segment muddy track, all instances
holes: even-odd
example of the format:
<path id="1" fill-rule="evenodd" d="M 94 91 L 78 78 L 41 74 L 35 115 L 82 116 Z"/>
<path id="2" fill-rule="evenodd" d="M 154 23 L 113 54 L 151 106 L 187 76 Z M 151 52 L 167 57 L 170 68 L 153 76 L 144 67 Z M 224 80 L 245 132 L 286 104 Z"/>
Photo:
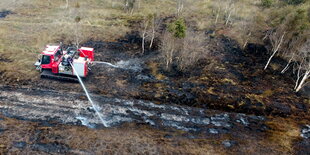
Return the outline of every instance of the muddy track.
<path id="1" fill-rule="evenodd" d="M 160 105 L 140 100 L 129 100 L 92 95 L 100 114 L 105 119 L 102 123 L 95 113 L 95 111 L 90 105 L 83 94 L 51 91 L 47 90 L 21 88 L 15 89 L 4 86 L 0 86 L 0 112 L 5 116 L 24 120 L 39 121 L 51 121 L 64 124 L 85 125 L 92 128 L 111 127 L 120 125 L 124 123 L 129 122 L 148 124 L 155 127 L 162 128 L 173 128 L 188 131 L 209 134 L 216 134 L 244 130 L 252 130 L 262 131 L 268 128 L 264 125 L 265 117 L 233 113 L 224 113 L 218 111 L 172 105 Z"/>

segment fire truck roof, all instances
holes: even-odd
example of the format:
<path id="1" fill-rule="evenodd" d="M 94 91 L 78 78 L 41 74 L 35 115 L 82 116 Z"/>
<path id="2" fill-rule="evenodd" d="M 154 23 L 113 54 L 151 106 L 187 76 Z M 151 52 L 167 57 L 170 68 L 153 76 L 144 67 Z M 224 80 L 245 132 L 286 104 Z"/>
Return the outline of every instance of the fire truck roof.
<path id="1" fill-rule="evenodd" d="M 47 45 L 45 49 L 42 53 L 44 55 L 54 55 L 56 53 L 60 46 L 58 45 Z"/>

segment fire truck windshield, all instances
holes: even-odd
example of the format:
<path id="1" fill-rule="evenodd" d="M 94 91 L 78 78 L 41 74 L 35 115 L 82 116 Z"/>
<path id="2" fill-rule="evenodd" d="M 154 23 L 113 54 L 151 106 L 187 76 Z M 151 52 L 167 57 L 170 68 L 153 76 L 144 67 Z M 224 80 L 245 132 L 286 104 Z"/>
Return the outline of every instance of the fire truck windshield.
<path id="1" fill-rule="evenodd" d="M 44 55 L 42 56 L 42 60 L 41 64 L 49 64 L 50 62 L 50 56 Z"/>

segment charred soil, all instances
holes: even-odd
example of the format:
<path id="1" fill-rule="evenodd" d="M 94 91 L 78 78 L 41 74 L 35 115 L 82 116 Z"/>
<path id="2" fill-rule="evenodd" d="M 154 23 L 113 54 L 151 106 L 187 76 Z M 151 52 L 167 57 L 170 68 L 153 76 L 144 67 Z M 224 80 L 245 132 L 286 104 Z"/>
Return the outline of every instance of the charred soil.
<path id="1" fill-rule="evenodd" d="M 149 148 L 148 153 L 153 151 L 163 153 L 172 152 L 181 153 L 185 146 L 187 153 L 202 154 L 205 148 L 210 148 L 215 153 L 224 154 L 229 152 L 218 152 L 219 148 L 225 148 L 232 153 L 295 153 L 299 148 L 309 148 L 309 139 L 300 138 L 301 127 L 306 124 L 310 124 L 309 111 L 309 96 L 301 93 L 295 93 L 292 88 L 294 84 L 293 76 L 286 74 L 276 74 L 283 66 L 281 59 L 276 59 L 266 71 L 262 70 L 267 57 L 261 56 L 266 54 L 266 50 L 262 46 L 251 44 L 245 50 L 241 50 L 233 40 L 223 36 L 212 37 L 206 36 L 210 41 L 211 52 L 210 59 L 201 60 L 191 71 L 180 71 L 175 68 L 168 72 L 164 69 L 159 52 L 155 49 L 149 50 L 142 56 L 137 34 L 131 34 L 115 42 L 107 42 L 90 40 L 82 45 L 95 48 L 95 61 L 108 62 L 118 67 L 113 67 L 102 64 L 96 64 L 92 67 L 91 74 L 84 81 L 87 87 L 92 94 L 109 97 L 124 99 L 141 99 L 159 104 L 172 105 L 176 104 L 189 107 L 218 110 L 225 112 L 235 112 L 253 115 L 261 115 L 267 118 L 265 130 L 251 130 L 239 130 L 238 126 L 233 127 L 232 133 L 226 134 L 227 129 L 219 130 L 211 130 L 208 132 L 223 132 L 224 134 L 212 136 L 207 135 L 212 140 L 206 140 L 206 135 L 201 133 L 193 134 L 174 130 L 170 132 L 147 127 L 143 124 L 141 128 L 134 124 L 126 125 L 112 129 L 94 130 L 83 127 L 57 124 L 52 126 L 43 125 L 5 118 L 0 127 L 0 139 L 6 140 L 0 143 L 0 153 L 18 153 L 21 149 L 31 153 L 103 153 L 101 147 L 107 148 L 111 153 L 116 153 L 120 141 L 125 141 L 122 151 L 133 153 L 140 149 Z M 40 79 L 39 74 L 30 81 L 4 79 L 1 83 L 9 86 L 10 89 L 20 88 L 49 90 L 63 92 L 83 93 L 79 84 L 62 81 L 46 79 Z M 28 132 L 24 138 L 11 139 L 7 135 L 14 134 L 12 124 L 19 122 L 21 127 L 16 134 L 20 136 Z M 122 138 L 118 136 L 101 136 L 112 134 L 117 135 L 123 131 L 129 134 Z M 107 138 L 85 137 L 81 136 L 82 133 L 92 134 Z M 10 64 L 9 60 L 0 57 L 0 61 Z M 77 141 L 88 142 L 84 145 Z M 246 147 L 250 142 L 251 148 Z M 87 99 L 81 95 L 80 99 Z M 282 126 L 283 121 L 288 123 Z M 144 135 L 138 136 L 141 131 Z"/>

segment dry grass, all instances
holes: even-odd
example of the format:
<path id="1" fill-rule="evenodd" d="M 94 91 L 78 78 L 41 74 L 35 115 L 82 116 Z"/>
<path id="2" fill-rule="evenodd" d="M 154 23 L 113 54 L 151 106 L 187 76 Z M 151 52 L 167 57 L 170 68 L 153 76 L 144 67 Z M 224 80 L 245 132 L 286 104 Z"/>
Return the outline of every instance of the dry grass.
<path id="1" fill-rule="evenodd" d="M 272 128 L 267 135 L 260 136 L 247 133 L 241 133 L 242 136 L 225 135 L 205 138 L 190 139 L 184 137 L 185 132 L 176 130 L 172 132 L 160 130 L 141 125 L 128 124 L 117 128 L 96 129 L 91 129 L 79 126 L 61 125 L 50 127 L 38 125 L 38 123 L 6 118 L 0 121 L 0 128 L 6 130 L 0 136 L 0 154 L 40 154 L 44 153 L 31 149 L 31 144 L 42 143 L 48 144 L 50 143 L 63 145 L 69 147 L 72 154 L 86 154 L 90 152 L 97 154 L 196 154 L 252 154 L 294 154 L 294 141 L 299 137 L 300 131 L 297 125 L 289 119 L 271 119 L 268 125 Z M 226 149 L 222 146 L 222 141 L 229 139 L 237 141 L 237 145 L 232 148 Z M 28 146 L 23 149 L 18 149 L 13 146 L 13 142 L 26 142 Z M 164 138 L 168 134 L 172 138 Z"/>
<path id="2" fill-rule="evenodd" d="M 88 0 L 90 1 L 74 0 L 70 1 L 69 8 L 64 8 L 66 4 L 64 0 L 53 0 L 48 3 L 48 1 L 34 0 L 20 0 L 16 1 L 2 0 L 0 3 L 0 10 L 7 9 L 15 13 L 0 20 L 0 59 L 8 59 L 12 62 L 0 62 L 0 74 L 1 78 L 10 82 L 22 80 L 30 80 L 38 74 L 34 69 L 33 64 L 36 59 L 36 55 L 40 52 L 45 45 L 49 43 L 56 43 L 61 41 L 69 44 L 74 42 L 76 25 L 74 18 L 79 15 L 82 19 L 79 25 L 79 39 L 81 43 L 90 39 L 96 40 L 113 41 L 124 36 L 127 33 L 133 30 L 138 30 L 131 24 L 139 21 L 145 16 L 156 13 L 162 17 L 175 16 L 177 11 L 176 5 L 176 1 L 165 1 L 161 0 L 147 1 L 140 1 L 140 5 L 136 5 L 133 14 L 126 13 L 123 9 L 123 1 L 100 0 Z M 189 0 L 184 3 L 184 8 L 181 15 L 186 19 L 187 23 L 190 27 L 195 27 L 199 30 L 206 30 L 214 25 L 216 7 L 226 8 L 228 1 L 224 1 L 219 7 L 218 1 L 212 0 Z M 257 9 L 257 0 L 243 0 L 235 2 L 236 10 L 232 17 L 233 22 L 232 26 L 234 30 L 233 32 L 237 32 L 241 34 L 239 21 L 246 21 L 240 19 L 251 19 Z M 217 24 L 224 24 L 225 14 L 221 13 Z M 78 2 L 79 8 L 76 7 Z M 239 41 L 244 43 L 244 40 Z"/>
<path id="3" fill-rule="evenodd" d="M 36 56 L 47 43 L 63 42 L 69 44 L 74 42 L 75 35 L 74 30 L 76 26 L 73 19 L 77 16 L 81 16 L 82 20 L 79 26 L 80 31 L 79 33 L 81 42 L 91 39 L 100 40 L 113 40 L 122 36 L 129 31 L 128 27 L 126 25 L 126 19 L 114 20 L 112 18 L 114 13 L 120 15 L 125 14 L 120 10 L 97 6 L 97 1 L 88 2 L 80 1 L 80 8 L 76 8 L 71 5 L 68 9 L 64 8 L 64 1 L 56 0 L 49 4 L 45 1 L 38 1 L 20 0 L 15 3 L 8 1 L 1 1 L 0 10 L 9 9 L 15 13 L 3 19 L 0 19 L 0 58 L 8 61 L 0 61 L 0 72 L 1 79 L 10 82 L 25 80 L 29 80 L 36 76 L 37 73 L 34 69 L 33 64 L 36 60 Z M 72 5 L 77 2 L 72 2 Z"/>
<path id="4" fill-rule="evenodd" d="M 154 129 L 144 126 L 138 126 L 129 124 L 124 126 L 121 128 L 112 128 L 96 130 L 84 127 L 74 126 L 60 125 L 53 127 L 49 127 L 41 126 L 36 123 L 23 121 L 18 121 L 14 119 L 6 119 L 0 122 L 0 127 L 6 131 L 2 134 L 0 134 L 0 154 L 45 154 L 41 151 L 39 152 L 31 149 L 30 145 L 37 143 L 55 143 L 64 145 L 70 148 L 70 154 L 87 154 L 87 152 L 98 154 L 224 154 L 224 151 L 222 151 L 209 144 L 207 139 L 205 140 L 194 140 L 183 138 L 177 138 L 184 132 L 175 132 L 172 138 L 164 138 L 167 132 Z M 18 149 L 12 146 L 14 142 L 20 142 L 22 141 L 27 143 L 27 147 L 23 149 Z"/>
<path id="5" fill-rule="evenodd" d="M 84 42 L 90 39 L 96 40 L 113 41 L 122 37 L 131 30 L 131 22 L 139 20 L 145 15 L 157 12 L 163 15 L 173 14 L 174 2 L 162 2 L 154 1 L 144 2 L 131 14 L 126 13 L 123 9 L 123 1 L 114 1 L 106 0 L 102 1 L 94 0 L 85 1 L 77 0 L 70 1 L 69 8 L 64 8 L 66 4 L 64 0 L 56 0 L 50 1 L 32 0 L 20 0 L 16 1 L 4 0 L 0 2 L 0 11 L 5 9 L 13 11 L 15 13 L 0 20 L 0 60 L 9 60 L 7 61 L 0 61 L 0 76 L 3 81 L 12 82 L 23 80 L 26 81 L 30 80 L 38 74 L 34 69 L 33 65 L 37 55 L 47 43 L 56 43 L 61 41 L 67 44 L 74 43 L 76 24 L 73 19 L 77 16 L 80 16 L 82 20 L 78 25 L 80 42 Z M 76 7 L 78 2 L 78 7 Z"/>
<path id="6" fill-rule="evenodd" d="M 268 137 L 269 138 L 265 139 L 266 143 L 271 143 L 269 144 L 274 145 L 276 144 L 278 149 L 288 153 L 293 153 L 294 149 L 293 151 L 294 140 L 295 142 L 299 137 L 300 139 L 300 127 L 296 124 L 294 120 L 279 118 L 277 118 L 277 121 L 274 121 L 268 122 L 269 127 L 270 127 L 273 129 L 269 131 Z"/>

